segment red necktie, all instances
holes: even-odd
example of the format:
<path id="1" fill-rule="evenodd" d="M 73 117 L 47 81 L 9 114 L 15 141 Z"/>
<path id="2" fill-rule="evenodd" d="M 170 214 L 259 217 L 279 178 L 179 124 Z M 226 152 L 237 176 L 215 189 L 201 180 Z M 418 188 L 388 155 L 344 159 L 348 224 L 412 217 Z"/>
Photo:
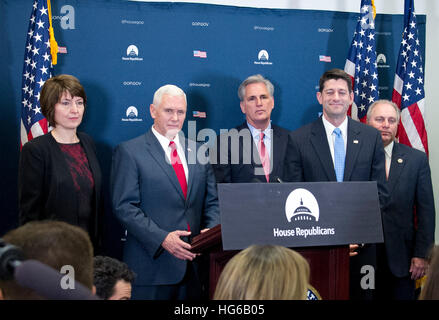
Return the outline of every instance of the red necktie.
<path id="1" fill-rule="evenodd" d="M 262 132 L 260 133 L 259 148 L 259 153 L 261 161 L 263 167 L 267 182 L 269 182 L 270 166 L 269 154 L 266 149 L 264 141 L 264 133 Z"/>
<path id="2" fill-rule="evenodd" d="M 170 141 L 169 145 L 171 149 L 171 163 L 177 176 L 177 178 L 180 184 L 183 194 L 186 200 L 187 192 L 187 183 L 183 165 L 177 152 L 175 143 L 172 141 Z"/>

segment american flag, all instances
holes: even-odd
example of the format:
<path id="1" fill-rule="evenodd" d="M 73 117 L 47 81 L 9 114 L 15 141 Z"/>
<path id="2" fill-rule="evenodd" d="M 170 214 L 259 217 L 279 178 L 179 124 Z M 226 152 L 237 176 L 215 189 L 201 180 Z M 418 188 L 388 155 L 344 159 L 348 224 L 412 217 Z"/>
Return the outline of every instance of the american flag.
<path id="1" fill-rule="evenodd" d="M 193 111 L 193 117 L 206 118 L 206 112 L 197 111 Z"/>
<path id="2" fill-rule="evenodd" d="M 351 117 L 362 122 L 366 122 L 366 116 L 369 105 L 379 99 L 378 88 L 378 73 L 377 71 L 374 14 L 374 7 L 371 0 L 361 0 L 360 15 L 349 51 L 344 70 L 350 75 L 353 82 L 354 101 L 349 110 Z"/>
<path id="3" fill-rule="evenodd" d="M 329 56 L 319 55 L 319 61 L 326 62 L 331 62 L 331 57 Z"/>
<path id="4" fill-rule="evenodd" d="M 203 51 L 195 50 L 193 52 L 194 57 L 207 58 L 207 52 Z"/>
<path id="5" fill-rule="evenodd" d="M 48 125 L 47 121 L 42 114 L 39 101 L 41 89 L 45 81 L 51 77 L 53 69 L 50 48 L 49 25 L 47 2 L 44 0 L 36 0 L 34 2 L 29 24 L 27 36 L 22 79 L 21 124 L 20 134 L 21 136 L 21 146 L 33 138 L 44 134 L 48 132 Z"/>
<path id="6" fill-rule="evenodd" d="M 399 142 L 428 153 L 428 148 L 427 133 L 425 128 L 424 119 L 425 102 L 424 97 L 424 74 L 417 26 L 413 0 L 405 0 L 404 29 L 398 59 L 393 89 L 392 100 L 401 108 L 401 118 L 398 133 Z"/>

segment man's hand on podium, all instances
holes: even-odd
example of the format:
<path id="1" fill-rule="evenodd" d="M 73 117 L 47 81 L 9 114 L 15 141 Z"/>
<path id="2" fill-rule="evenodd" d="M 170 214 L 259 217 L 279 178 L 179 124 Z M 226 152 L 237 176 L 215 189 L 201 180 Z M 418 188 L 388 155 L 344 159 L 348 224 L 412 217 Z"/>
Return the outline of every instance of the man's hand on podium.
<path id="1" fill-rule="evenodd" d="M 359 245 L 357 244 L 350 244 L 349 247 L 349 255 L 350 257 L 358 255 L 358 252 L 356 251 L 359 247 Z"/>

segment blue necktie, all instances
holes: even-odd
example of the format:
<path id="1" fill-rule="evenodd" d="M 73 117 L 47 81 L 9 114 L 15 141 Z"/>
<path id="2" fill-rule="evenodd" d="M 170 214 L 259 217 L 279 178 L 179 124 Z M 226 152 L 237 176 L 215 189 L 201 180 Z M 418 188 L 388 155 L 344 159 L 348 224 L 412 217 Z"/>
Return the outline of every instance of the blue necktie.
<path id="1" fill-rule="evenodd" d="M 341 131 L 339 128 L 335 128 L 333 132 L 335 134 L 334 149 L 334 164 L 337 181 L 337 182 L 341 182 L 343 181 L 345 162 L 345 151 L 344 142 Z"/>

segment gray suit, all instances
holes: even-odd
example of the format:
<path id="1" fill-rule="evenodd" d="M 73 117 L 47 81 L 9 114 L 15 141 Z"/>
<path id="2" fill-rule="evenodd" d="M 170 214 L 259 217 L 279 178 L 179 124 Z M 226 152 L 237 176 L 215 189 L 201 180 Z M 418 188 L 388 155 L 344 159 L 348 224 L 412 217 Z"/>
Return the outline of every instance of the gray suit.
<path id="1" fill-rule="evenodd" d="M 187 146 L 188 140 L 182 141 L 188 161 L 188 188 L 187 199 L 185 199 L 173 168 L 166 160 L 165 152 L 150 129 L 147 133 L 117 146 L 113 154 L 111 190 L 112 194 L 113 211 L 128 233 L 124 249 L 124 260 L 137 275 L 134 285 L 139 286 L 168 285 L 179 283 L 184 277 L 187 266 L 187 261 L 178 259 L 165 250 L 161 245 L 168 233 L 177 230 L 186 230 L 189 225 L 193 236 L 197 235 L 202 228 L 209 228 L 219 224 L 219 211 L 215 178 L 210 164 L 190 163 L 190 159 L 197 153 L 195 142 L 192 147 Z"/>

